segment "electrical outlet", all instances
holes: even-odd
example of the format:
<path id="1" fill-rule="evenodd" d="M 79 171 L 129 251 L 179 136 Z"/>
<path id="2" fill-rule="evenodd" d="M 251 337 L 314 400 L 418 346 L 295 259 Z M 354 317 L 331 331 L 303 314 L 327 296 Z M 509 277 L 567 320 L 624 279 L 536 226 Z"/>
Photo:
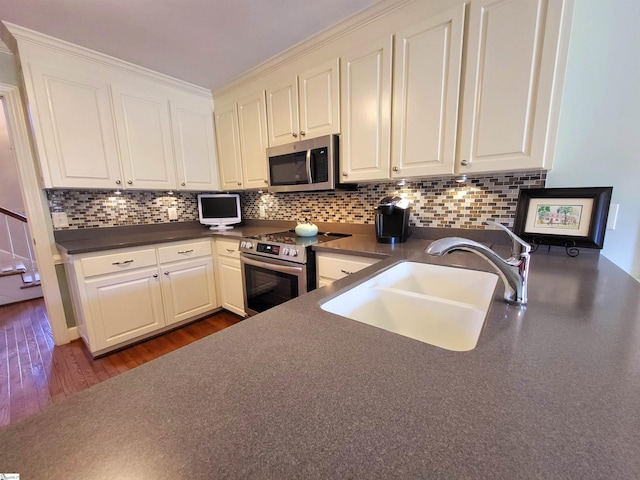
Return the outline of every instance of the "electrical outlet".
<path id="1" fill-rule="evenodd" d="M 266 218 L 266 209 L 264 205 L 259 205 L 259 218 Z"/>
<path id="2" fill-rule="evenodd" d="M 177 209 L 176 207 L 168 207 L 167 212 L 168 210 L 168 214 L 169 220 L 178 220 Z"/>
<path id="3" fill-rule="evenodd" d="M 616 225 L 619 206 L 619 204 L 611 204 L 609 210 L 606 228 L 608 230 L 615 230 Z"/>
<path id="4" fill-rule="evenodd" d="M 54 228 L 62 228 L 69 227 L 69 224 L 67 214 L 64 212 L 52 212 L 52 215 L 51 213 Z"/>

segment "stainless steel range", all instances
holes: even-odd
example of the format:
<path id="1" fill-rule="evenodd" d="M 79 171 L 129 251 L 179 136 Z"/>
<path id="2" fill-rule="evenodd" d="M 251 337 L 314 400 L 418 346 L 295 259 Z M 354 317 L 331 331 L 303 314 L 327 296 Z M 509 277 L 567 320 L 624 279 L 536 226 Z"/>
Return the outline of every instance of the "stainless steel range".
<path id="1" fill-rule="evenodd" d="M 299 237 L 291 230 L 288 231 L 242 238 L 240 242 L 240 255 L 244 288 L 244 297 L 245 311 L 251 316 L 278 305 L 316 288 L 316 270 L 315 253 L 311 247 L 317 244 L 349 236 L 349 234 L 319 232 L 315 237 Z"/>

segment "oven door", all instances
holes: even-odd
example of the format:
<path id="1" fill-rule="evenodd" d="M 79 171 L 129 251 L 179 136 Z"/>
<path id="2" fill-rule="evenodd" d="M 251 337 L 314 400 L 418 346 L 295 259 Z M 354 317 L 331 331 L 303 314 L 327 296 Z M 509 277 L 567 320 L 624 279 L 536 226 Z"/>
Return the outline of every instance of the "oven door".
<path id="1" fill-rule="evenodd" d="M 242 275 L 244 286 L 244 303 L 246 314 L 254 315 L 299 296 L 307 291 L 307 270 L 306 265 L 242 253 L 240 257 L 242 269 Z"/>

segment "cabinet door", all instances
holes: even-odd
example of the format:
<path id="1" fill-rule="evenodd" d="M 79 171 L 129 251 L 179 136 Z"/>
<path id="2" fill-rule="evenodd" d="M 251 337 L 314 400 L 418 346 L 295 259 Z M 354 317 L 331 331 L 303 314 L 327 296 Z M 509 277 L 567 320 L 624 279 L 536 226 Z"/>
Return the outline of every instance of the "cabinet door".
<path id="1" fill-rule="evenodd" d="M 100 188 L 113 189 L 121 185 L 120 163 L 108 84 L 105 80 L 91 77 L 85 73 L 78 73 L 72 68 L 62 69 L 30 63 L 27 67 L 29 73 L 25 79 L 32 117 L 32 124 L 44 180 L 44 186 L 48 188 Z"/>
<path id="2" fill-rule="evenodd" d="M 342 179 L 346 182 L 385 180 L 389 178 L 391 125 L 390 121 L 391 111 L 392 45 L 393 37 L 389 36 L 363 49 L 348 53 L 342 57 L 342 100 L 341 104 L 342 120 L 341 151 L 340 160 Z"/>
<path id="3" fill-rule="evenodd" d="M 237 190 L 242 188 L 241 154 L 240 147 L 237 115 L 235 102 L 228 104 L 219 104 L 216 101 L 215 110 L 216 138 L 217 142 L 218 158 L 218 163 L 220 178 L 220 186 L 221 190 Z"/>
<path id="4" fill-rule="evenodd" d="M 298 79 L 299 95 L 300 129 L 300 137 L 311 138 L 340 132 L 340 103 L 339 80 L 339 59 L 324 64 L 300 74 Z"/>
<path id="5" fill-rule="evenodd" d="M 243 284 L 240 260 L 231 258 L 221 257 L 218 257 L 218 265 L 222 307 L 232 312 L 242 316 L 246 315 L 244 308 L 244 303 Z"/>
<path id="6" fill-rule="evenodd" d="M 214 191 L 219 189 L 219 182 L 215 149 L 213 118 L 213 111 L 211 99 L 195 98 L 172 99 L 170 103 L 172 127 L 179 190 Z"/>
<path id="7" fill-rule="evenodd" d="M 464 21 L 464 4 L 454 9 L 396 33 L 394 72 L 392 178 L 401 178 L 454 173 L 456 138 Z"/>
<path id="8" fill-rule="evenodd" d="M 157 267 L 151 267 L 117 274 L 98 276 L 85 280 L 85 286 L 87 297 L 87 307 L 90 313 L 91 324 L 95 334 L 96 344 L 91 346 L 92 351 L 98 351 L 107 347 L 113 346 L 159 329 L 165 325 L 163 310 L 162 297 Z"/>
<path id="9" fill-rule="evenodd" d="M 268 142 L 266 116 L 265 97 L 264 90 L 245 97 L 237 101 L 237 106 L 243 177 L 243 185 L 244 189 L 255 188 L 264 188 L 268 186 L 266 151 Z"/>
<path id="10" fill-rule="evenodd" d="M 298 100 L 297 78 L 291 78 L 290 80 L 276 84 L 267 88 L 266 92 L 267 102 L 267 108 L 269 144 L 270 147 L 290 143 L 298 139 L 299 125 Z"/>
<path id="11" fill-rule="evenodd" d="M 206 313 L 218 307 L 216 300 L 212 257 L 203 257 L 196 259 L 164 265 L 161 265 L 162 279 L 162 288 L 164 299 L 166 319 L 166 324 L 168 325 Z"/>
<path id="12" fill-rule="evenodd" d="M 114 109 L 120 147 L 120 152 L 125 179 L 125 188 L 169 190 L 177 187 L 172 143 L 168 97 L 164 90 L 144 82 L 128 84 L 124 81 L 113 85 Z"/>
<path id="13" fill-rule="evenodd" d="M 553 154 L 562 84 L 570 18 L 570 2 L 559 0 L 473 0 L 470 9 L 467 62 L 462 103 L 461 139 L 459 173 L 466 173 L 537 168 L 550 168 Z"/>

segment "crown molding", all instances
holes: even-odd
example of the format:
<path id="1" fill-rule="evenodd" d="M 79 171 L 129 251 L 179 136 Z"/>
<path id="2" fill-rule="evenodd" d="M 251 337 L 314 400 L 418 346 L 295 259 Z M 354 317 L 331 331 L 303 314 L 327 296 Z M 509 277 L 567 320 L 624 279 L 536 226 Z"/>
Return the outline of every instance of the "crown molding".
<path id="1" fill-rule="evenodd" d="M 177 87 L 190 93 L 211 98 L 211 90 L 143 67 L 63 40 L 8 22 L 3 22 L 6 28 L 18 43 L 18 50 L 21 44 L 27 44 L 55 51 L 67 55 L 74 56 L 82 60 L 94 62 L 129 73 L 151 78 L 172 87 Z"/>
<path id="2" fill-rule="evenodd" d="M 286 65 L 345 36 L 374 22 L 381 18 L 401 9 L 418 0 L 383 0 L 370 7 L 353 15 L 342 21 L 294 45 L 236 77 L 220 88 L 213 90 L 214 96 L 223 95 L 228 91 L 250 80 L 269 74 Z"/>

